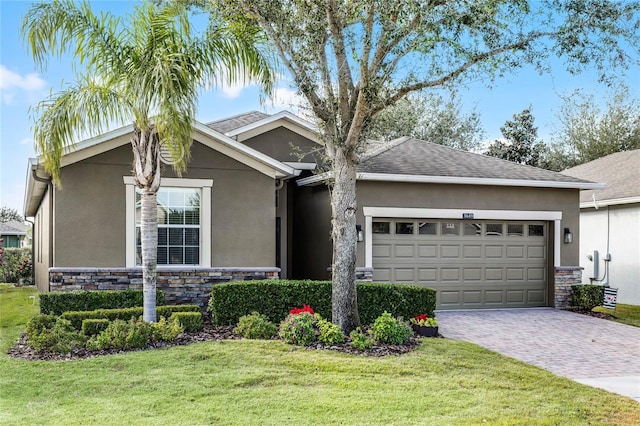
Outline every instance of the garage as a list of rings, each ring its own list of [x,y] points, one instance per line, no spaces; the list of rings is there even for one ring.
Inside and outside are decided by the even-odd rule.
[[[544,221],[472,220],[437,219],[387,218],[373,218],[371,222],[373,281],[380,281],[423,285],[437,289],[438,309],[498,308],[547,307],[548,247],[548,223]]]

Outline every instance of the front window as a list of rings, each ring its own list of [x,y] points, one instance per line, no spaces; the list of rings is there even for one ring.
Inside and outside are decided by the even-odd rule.
[[[157,193],[158,240],[157,253],[157,265],[200,265],[201,206],[201,189],[197,188],[171,187],[161,187]],[[136,189],[135,204],[136,210],[135,214],[136,220],[136,265],[141,265],[142,256],[141,241],[141,193]]]

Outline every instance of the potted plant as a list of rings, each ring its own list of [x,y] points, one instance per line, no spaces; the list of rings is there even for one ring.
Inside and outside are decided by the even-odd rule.
[[[429,337],[436,337],[438,334],[438,323],[436,318],[434,317],[429,318],[426,314],[421,314],[409,319],[413,330],[418,336]]]

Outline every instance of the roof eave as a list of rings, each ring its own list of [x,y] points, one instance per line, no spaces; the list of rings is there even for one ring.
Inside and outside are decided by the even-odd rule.
[[[535,180],[464,177],[434,176],[375,173],[370,173],[362,172],[357,174],[357,180],[368,181],[403,182],[408,183],[430,183],[453,184],[499,186],[533,187],[552,188],[583,189],[601,189],[605,187],[604,183],[551,181]],[[331,178],[332,174],[330,172],[302,179],[298,181],[298,186],[310,186],[317,185]]]
[[[620,205],[640,203],[640,196],[635,196],[631,197],[627,197],[614,199],[592,200],[580,203],[580,208],[582,209],[593,208],[597,209],[600,207],[604,207],[614,205]]]

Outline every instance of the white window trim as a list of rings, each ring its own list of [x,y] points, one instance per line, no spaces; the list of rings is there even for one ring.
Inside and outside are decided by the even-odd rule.
[[[200,267],[211,267],[211,202],[213,179],[193,179],[171,178],[161,178],[161,187],[171,187],[194,188],[201,190],[201,201],[200,246]],[[125,223],[126,229],[126,267],[136,267],[135,260],[135,179],[131,176],[123,176],[123,180],[126,187],[126,219]],[[175,265],[175,267],[183,267],[186,265]]]
[[[363,207],[363,213],[365,217],[365,266],[373,269],[373,261],[372,226],[373,218],[396,218],[435,219],[462,219],[464,213],[472,213],[474,218],[478,220],[485,220],[524,221],[529,220],[554,222],[554,266],[561,266],[561,227],[562,211],[521,211],[505,210],[437,209],[390,207]]]

